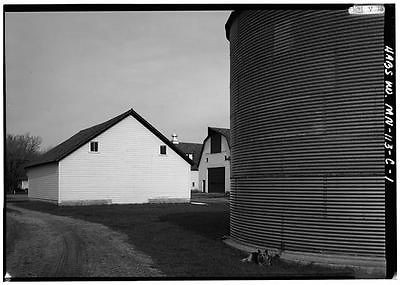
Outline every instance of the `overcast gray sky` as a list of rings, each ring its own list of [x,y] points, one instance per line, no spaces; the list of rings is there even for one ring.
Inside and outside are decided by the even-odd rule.
[[[28,132],[43,137],[43,148],[57,145],[80,130],[109,119],[132,108],[168,137],[173,131],[178,134],[181,141],[201,143],[207,134],[207,126],[229,127],[229,43],[225,37],[224,25],[230,12],[123,12],[7,13],[5,27],[6,83],[6,121],[7,133],[20,134]]]

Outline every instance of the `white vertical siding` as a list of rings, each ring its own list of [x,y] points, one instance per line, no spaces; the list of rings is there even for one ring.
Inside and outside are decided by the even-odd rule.
[[[199,183],[198,185],[199,179],[199,171],[197,170],[192,170],[191,173],[191,189],[194,190],[198,190],[199,188]],[[194,182],[194,186],[193,184]]]
[[[223,152],[230,155],[230,148],[228,144],[227,139],[223,136],[221,136],[221,152]]]
[[[215,153],[211,154],[211,138],[208,138],[204,143],[203,151],[201,157],[199,164],[199,190],[203,191],[203,180],[205,180],[205,187],[207,193],[208,191],[208,168],[225,167],[225,192],[230,192],[230,160],[226,160],[225,157],[230,158],[230,149],[227,141],[225,137],[221,135],[221,153]],[[208,157],[208,162],[206,161]]]
[[[29,198],[42,200],[49,201],[58,202],[59,195],[59,189],[58,185],[59,180],[58,171],[58,163],[50,163],[52,164],[47,164],[30,168],[29,167],[27,173],[29,186],[28,195]]]
[[[152,199],[190,199],[191,178],[190,173],[190,164],[167,146],[167,155],[160,155],[160,145],[165,145],[162,141],[135,119],[129,116],[93,140],[98,142],[98,153],[90,153],[89,148],[89,142],[65,158],[60,161],[60,198],[61,202],[89,200],[109,200],[113,203],[145,203]]]

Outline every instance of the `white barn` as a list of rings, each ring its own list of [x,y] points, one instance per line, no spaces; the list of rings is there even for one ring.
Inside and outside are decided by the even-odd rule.
[[[53,202],[59,205],[127,203],[170,202],[190,202],[191,174],[190,173],[192,161],[163,135],[132,109],[120,115],[103,123],[81,131],[46,153],[37,161],[26,167],[29,184],[29,199]]]
[[[211,193],[223,193],[230,192],[230,159],[231,155],[230,148],[230,129],[208,127],[208,135],[204,141],[203,146],[198,164],[199,174],[199,187],[202,192]]]

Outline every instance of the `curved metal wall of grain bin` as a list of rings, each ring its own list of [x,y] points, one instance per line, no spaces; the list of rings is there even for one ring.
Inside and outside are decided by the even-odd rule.
[[[234,12],[226,24],[227,36],[230,42],[231,70],[231,136],[232,141],[231,172],[231,237],[234,241],[247,245],[328,256],[333,255],[362,257],[384,262],[385,258],[384,108],[384,71],[383,67],[384,35],[384,15],[350,15],[347,9],[319,10],[272,10]]]

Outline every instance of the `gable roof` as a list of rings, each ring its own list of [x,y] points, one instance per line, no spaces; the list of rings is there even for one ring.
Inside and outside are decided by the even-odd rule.
[[[102,123],[80,131],[76,134],[47,152],[31,163],[25,166],[26,168],[59,161],[67,156],[102,133],[127,117],[132,116],[144,126],[179,155],[186,161],[192,165],[193,161],[191,160],[183,153],[171,142],[155,128],[142,117],[132,109],[130,109],[122,114]]]
[[[191,170],[198,170],[198,166],[200,157],[201,156],[202,144],[198,143],[188,143],[180,142],[179,144],[175,144],[176,147],[179,148],[182,152],[186,154],[191,153],[193,154],[193,160],[194,164],[191,166]]]

